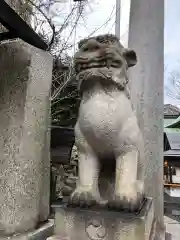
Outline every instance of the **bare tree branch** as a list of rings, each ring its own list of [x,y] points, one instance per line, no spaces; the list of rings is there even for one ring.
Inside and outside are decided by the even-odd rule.
[[[167,95],[168,96],[173,99],[179,101],[180,99],[180,71],[176,69],[172,71],[169,74],[168,78],[168,82],[165,86],[165,91]],[[166,68],[165,71],[167,68],[166,66]]]
[[[27,0],[28,2],[40,12],[47,21],[49,24],[52,30],[52,37],[48,47],[48,49],[50,49],[54,41],[55,35],[55,26],[52,22],[46,15],[41,8],[42,7],[37,6],[33,1],[29,0]]]

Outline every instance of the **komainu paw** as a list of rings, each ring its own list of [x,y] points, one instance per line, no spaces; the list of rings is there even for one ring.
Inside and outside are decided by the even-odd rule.
[[[98,203],[96,199],[93,195],[92,192],[89,191],[85,191],[75,190],[70,197],[69,202],[70,205],[75,206],[86,207],[90,207],[95,205],[98,204]]]
[[[137,186],[130,189],[131,188],[124,188],[124,192],[123,189],[118,193],[120,194],[114,194],[114,195],[111,201],[109,201],[108,206],[110,208],[119,210],[123,210],[129,212],[138,212],[142,206],[143,203],[145,198],[143,188],[138,184],[135,185]]]
[[[115,195],[111,201],[109,201],[108,206],[110,208],[118,210],[123,210],[129,212],[138,212],[141,207],[144,200],[144,196],[138,195],[139,196],[135,199],[126,197],[127,196],[123,196],[123,197]]]

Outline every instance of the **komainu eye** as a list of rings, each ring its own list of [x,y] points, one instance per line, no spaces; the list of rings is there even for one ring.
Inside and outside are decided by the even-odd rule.
[[[97,44],[95,47],[94,45],[94,50],[98,50],[99,48],[99,46]]]

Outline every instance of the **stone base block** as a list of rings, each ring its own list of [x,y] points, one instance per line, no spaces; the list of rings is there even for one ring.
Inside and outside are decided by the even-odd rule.
[[[21,236],[21,234],[10,237],[6,237],[2,238],[0,236],[0,240],[45,240],[49,237],[52,236],[52,235],[54,231],[54,220],[49,220],[48,222],[42,225],[37,229],[33,231],[29,232],[25,233],[27,234],[22,234]]]
[[[147,199],[144,204],[143,208],[141,210],[138,214],[134,214],[122,212],[112,211],[105,209],[91,209],[71,208],[64,205],[60,205],[55,207],[55,230],[53,240],[57,239],[80,240],[80,239],[87,240],[91,239],[94,240],[149,240],[151,232],[153,222],[154,214],[152,199]]]

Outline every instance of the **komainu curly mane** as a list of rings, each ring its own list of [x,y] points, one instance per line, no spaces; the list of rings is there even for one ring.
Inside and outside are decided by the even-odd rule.
[[[74,60],[74,65],[80,93],[82,97],[77,122],[75,128],[76,144],[79,154],[78,165],[79,163],[79,180],[76,188],[70,198],[70,203],[75,205],[86,206],[90,206],[96,204],[102,204],[121,209],[126,209],[129,211],[134,211],[138,209],[144,197],[144,170],[143,141],[136,117],[127,94],[127,84],[128,80],[127,75],[128,68],[134,66],[137,61],[136,53],[133,50],[124,48],[116,36],[107,34],[82,40],[79,43],[79,49],[75,55]]]

